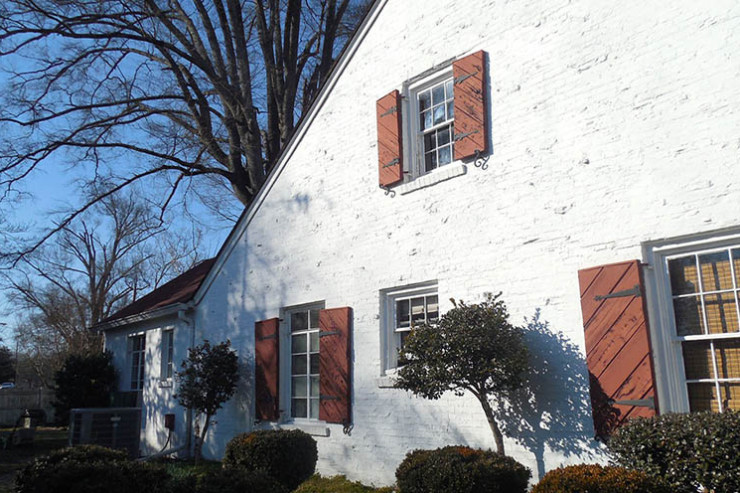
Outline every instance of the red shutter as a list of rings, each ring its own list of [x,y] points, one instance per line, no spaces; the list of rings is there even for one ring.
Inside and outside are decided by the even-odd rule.
[[[483,154],[487,154],[487,119],[485,82],[486,66],[485,51],[479,51],[454,62],[453,66],[454,88],[454,133],[455,137],[454,154],[454,160],[464,160],[475,156],[477,151]]]
[[[378,153],[379,159],[379,183],[381,187],[393,185],[403,179],[402,138],[401,97],[399,91],[395,90],[377,101],[377,113]]]
[[[255,376],[256,414],[257,419],[271,421],[279,420],[279,318],[255,322],[255,366],[256,372]]]
[[[320,340],[320,403],[319,418],[330,423],[340,423],[348,426],[351,422],[351,331],[352,309],[346,307],[321,310],[319,314]]]
[[[657,409],[653,367],[640,262],[635,260],[620,263],[590,268],[579,271],[579,277],[587,359],[591,383],[591,395],[594,424],[597,436],[604,438],[629,418],[654,416]]]

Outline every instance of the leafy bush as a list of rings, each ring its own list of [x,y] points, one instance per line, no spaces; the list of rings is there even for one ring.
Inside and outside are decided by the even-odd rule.
[[[197,484],[196,493],[223,493],[228,492],[251,493],[288,493],[282,484],[262,471],[250,471],[239,468],[229,468],[210,472],[198,479]]]
[[[293,493],[387,493],[391,493],[394,491],[392,487],[376,488],[366,486],[359,482],[352,482],[342,475],[326,478],[316,474],[300,485]]]
[[[582,492],[595,493],[670,493],[671,489],[660,481],[642,472],[614,466],[603,467],[596,464],[574,465],[553,470],[547,473],[537,485],[533,488],[531,493],[578,493]]]
[[[618,464],[642,471],[656,478],[662,478],[677,492],[695,493],[700,487],[719,493],[740,492],[740,454],[737,449],[740,442],[740,413],[727,411],[723,413],[702,412],[689,414],[668,414],[646,419],[633,420],[619,430],[609,441],[609,446]]]
[[[67,357],[61,369],[55,373],[55,400],[53,404],[55,411],[55,418],[57,422],[66,425],[69,421],[69,410],[75,408],[87,408],[106,407],[110,406],[111,393],[115,388],[117,378],[115,369],[112,363],[112,354],[109,350],[99,353],[88,355],[71,355]]]
[[[464,493],[468,492],[507,493],[525,493],[531,474],[530,470],[512,458],[490,451],[479,450],[458,446],[449,446],[434,450],[416,450],[409,453],[396,471],[397,484],[401,493],[444,493],[449,492]]]
[[[316,441],[309,435],[299,430],[265,430],[237,435],[227,444],[223,461],[224,467],[242,467],[252,471],[262,471],[281,482],[289,490],[293,490],[314,473],[318,455]]]
[[[169,478],[163,466],[159,465],[128,461],[125,452],[115,451],[101,447],[88,445],[65,449],[55,452],[48,456],[39,458],[18,473],[16,480],[16,492],[21,493],[66,493],[72,491],[79,493],[95,493],[103,491],[107,493],[127,493],[133,491],[146,491],[152,493],[165,492]]]

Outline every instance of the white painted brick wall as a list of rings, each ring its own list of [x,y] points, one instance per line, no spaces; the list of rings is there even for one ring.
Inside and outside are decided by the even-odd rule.
[[[277,316],[281,307],[323,300],[327,307],[354,307],[354,427],[350,436],[331,425],[331,437],[319,438],[319,471],[380,484],[393,483],[395,468],[408,450],[461,443],[488,448],[494,445],[481,409],[473,399],[447,396],[435,402],[415,398],[406,392],[380,387],[380,290],[437,279],[443,309],[449,308],[448,297],[477,301],[485,291],[502,291],[517,324],[541,309],[541,319],[582,354],[583,340],[577,269],[641,257],[641,242],[740,225],[738,202],[740,187],[740,51],[740,4],[735,1],[614,1],[389,0],[363,42],[200,305],[196,321],[200,336],[215,340],[231,338],[247,369],[252,362],[254,321]],[[408,79],[443,61],[481,49],[489,53],[492,154],[485,171],[469,165],[467,174],[405,195],[387,196],[377,186],[375,101]],[[574,388],[587,377],[582,359],[561,360],[548,358],[551,384],[537,396],[541,406],[527,416],[535,431],[507,438],[508,451],[537,474],[562,464],[605,459],[592,437],[587,393]],[[220,412],[205,453],[218,456],[231,435],[252,428],[251,381],[245,381],[237,398]],[[564,425],[539,423],[547,411],[561,414]]]

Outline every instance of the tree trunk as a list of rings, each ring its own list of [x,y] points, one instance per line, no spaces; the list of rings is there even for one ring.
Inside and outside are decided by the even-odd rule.
[[[196,421],[195,433],[196,437],[196,441],[194,451],[194,455],[195,463],[199,464],[202,458],[202,447],[210,424],[211,416],[210,414],[206,414],[205,422],[202,429],[198,434],[199,426]]]
[[[502,455],[505,455],[503,436],[493,414],[493,410],[491,407],[486,394],[479,394],[481,395],[476,395],[483,408],[485,414],[490,428],[493,434],[496,445],[496,451]]]

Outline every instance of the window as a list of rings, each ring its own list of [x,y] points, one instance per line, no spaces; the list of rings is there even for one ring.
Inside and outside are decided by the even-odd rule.
[[[162,343],[161,348],[162,352],[161,357],[162,366],[161,373],[161,380],[167,380],[172,379],[174,374],[174,330],[164,330],[162,333]]]
[[[426,322],[435,324],[439,317],[439,306],[436,281],[418,285],[395,289],[381,292],[385,314],[385,328],[382,339],[384,367],[386,371],[397,368],[398,354],[413,325]]]
[[[287,330],[290,340],[290,380],[289,384],[290,392],[290,417],[295,418],[318,419],[319,415],[320,394],[319,347],[319,316],[320,306],[287,310],[284,317],[288,324]]]
[[[129,346],[130,376],[130,390],[142,390],[144,385],[145,353],[145,334],[129,336],[128,342]]]
[[[690,411],[740,409],[740,333],[738,323],[740,318],[738,298],[740,287],[740,245],[719,248],[666,257],[665,264],[669,278],[672,310],[675,324],[671,336],[680,343],[680,357],[683,361],[685,386]]]
[[[436,78],[432,83],[424,83],[411,90],[413,104],[412,111],[414,115],[418,115],[416,122],[412,127],[415,137],[410,161],[411,176],[419,176],[452,162],[453,158],[454,136],[454,93],[452,77],[450,73],[445,76]]]

